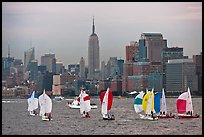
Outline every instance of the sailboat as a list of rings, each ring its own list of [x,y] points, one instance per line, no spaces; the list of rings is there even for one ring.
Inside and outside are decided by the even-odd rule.
[[[38,107],[38,96],[35,92],[34,90],[30,96],[29,96],[27,100],[28,102],[28,107],[29,115],[33,116],[37,115],[36,110]]]
[[[79,98],[81,98],[77,96],[72,100],[73,101],[67,104],[69,108],[76,109],[80,109],[80,105]],[[95,104],[91,103],[90,106],[91,104],[91,109],[96,109],[99,107]]]
[[[110,110],[112,105],[113,99],[112,91],[108,88],[107,89],[107,90],[102,92],[100,95],[100,99],[102,107],[101,105],[101,113],[103,117],[103,120],[115,120],[115,118],[113,114],[108,113]]]
[[[172,113],[168,114],[167,113],[166,101],[164,89],[163,87],[162,92],[162,96],[161,109],[160,113],[158,117],[161,118],[173,118],[176,116],[171,114]],[[160,103],[160,102],[159,101],[159,103]]]
[[[149,91],[146,93],[143,99],[142,104],[143,109],[145,113],[145,115],[140,114],[140,118],[142,119],[153,120],[158,120],[158,117],[154,115],[156,113],[154,107],[154,90],[153,88],[151,92]]]
[[[80,106],[80,112],[83,116],[83,118],[90,118],[90,115],[88,113],[91,109],[90,101],[90,97],[85,91],[85,89],[82,89],[78,99]]]
[[[134,101],[134,109],[136,113],[139,113],[143,111],[142,105],[142,101],[145,93],[142,91],[140,92],[139,93],[135,98]]]
[[[191,95],[189,86],[187,92],[182,93],[178,98],[176,102],[176,105],[178,114],[178,118],[199,118],[199,115],[197,114],[194,115],[193,112],[193,107]]]
[[[80,106],[80,112],[83,116],[83,118],[90,118],[90,116],[88,112],[91,110],[90,99],[90,97],[86,92],[84,88],[80,90],[82,91],[81,92],[78,98],[78,99]]]
[[[47,121],[48,121],[52,120],[51,116],[52,106],[52,101],[50,97],[45,93],[45,89],[43,92],[44,93],[40,95],[39,98],[40,110],[40,114],[38,115],[42,116],[42,120]]]

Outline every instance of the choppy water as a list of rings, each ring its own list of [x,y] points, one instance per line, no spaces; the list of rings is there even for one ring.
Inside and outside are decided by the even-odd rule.
[[[114,98],[112,108],[110,112],[115,115],[115,120],[110,121],[102,120],[102,116],[100,113],[101,106],[98,98],[91,98],[91,103],[94,103],[98,105],[98,109],[93,109],[90,111],[91,119],[82,118],[79,112],[79,109],[71,109],[66,106],[67,101],[65,99],[61,102],[53,102],[53,109],[52,113],[53,119],[52,121],[42,121],[40,116],[28,116],[27,107],[27,99],[5,100],[2,99],[2,135],[43,135],[47,134],[52,135],[202,135],[202,98],[192,98],[194,110],[194,112],[199,114],[201,118],[187,119],[160,119],[156,121],[149,121],[140,119],[138,114],[135,113],[133,106],[133,98],[126,98],[122,99]],[[169,112],[176,113],[176,98],[167,98],[167,111]]]

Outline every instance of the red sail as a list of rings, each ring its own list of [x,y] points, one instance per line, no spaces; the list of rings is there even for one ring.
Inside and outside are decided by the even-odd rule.
[[[110,110],[112,105],[113,98],[112,91],[109,90],[108,99],[108,108],[106,109]]]
[[[176,103],[177,107],[177,112],[181,114],[185,113],[186,111],[186,100],[178,99]]]
[[[103,99],[106,92],[107,91],[103,91],[100,95],[100,100],[102,105],[102,103]]]
[[[107,110],[110,110],[112,105],[113,97],[112,92],[109,88],[109,91],[103,91],[100,95],[100,97],[101,105],[106,92],[108,92],[108,103]]]

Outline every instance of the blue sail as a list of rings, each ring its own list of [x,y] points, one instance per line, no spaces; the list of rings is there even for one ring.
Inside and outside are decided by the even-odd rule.
[[[154,108],[156,113],[159,113],[160,111],[160,104],[161,92],[157,93],[156,93],[154,97]]]

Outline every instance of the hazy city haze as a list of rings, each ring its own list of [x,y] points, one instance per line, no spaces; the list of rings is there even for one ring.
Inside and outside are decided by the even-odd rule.
[[[88,41],[92,31],[92,20],[94,15],[95,23],[95,31],[99,38],[100,54],[100,61],[108,61],[110,57],[120,57],[125,59],[125,46],[129,44],[132,41],[138,41],[142,32],[160,32],[167,41],[168,48],[174,46],[182,47],[184,51],[184,55],[191,56],[202,52],[202,2],[144,2],[146,3],[138,2],[86,2],[34,2],[2,2],[2,56],[5,57],[8,53],[8,43],[10,46],[10,53],[12,57],[23,60],[25,50],[35,46],[35,58],[38,59],[38,63],[41,64],[40,57],[48,52],[55,53],[55,57],[59,60],[63,62],[67,69],[67,64],[78,63],[82,56],[85,60],[85,64],[88,65]]]

